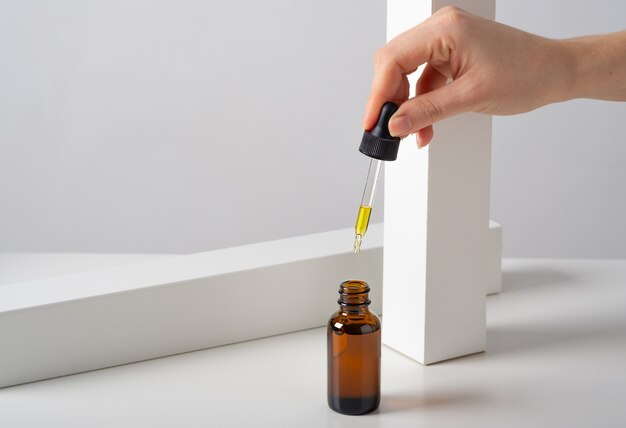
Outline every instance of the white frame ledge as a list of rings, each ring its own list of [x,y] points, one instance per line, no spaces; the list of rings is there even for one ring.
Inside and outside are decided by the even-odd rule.
[[[77,264],[94,270],[32,281],[0,284],[0,387],[39,380],[300,330],[323,325],[336,307],[338,284],[346,278],[364,279],[371,284],[372,309],[380,315],[382,290],[382,225],[371,225],[359,256],[352,254],[353,229],[347,229],[190,255],[176,256],[135,255],[123,258],[131,264],[105,268],[101,265],[124,263],[119,255],[91,255],[96,259],[86,260],[88,255],[76,255]],[[492,222],[490,233],[494,245],[490,261],[493,270],[488,292],[498,291],[500,287],[500,226]],[[27,256],[2,258],[14,265],[1,280],[21,278]],[[68,256],[52,255],[45,265],[54,272],[70,269]],[[35,255],[35,264],[42,264],[42,255]],[[149,256],[157,260],[144,261]]]
[[[338,285],[343,279],[356,278],[367,280],[372,287],[373,309],[380,314],[382,274],[382,225],[371,225],[359,257],[352,254],[353,229],[347,229],[135,264],[27,282],[0,285],[0,386],[7,386],[201,349],[305,329],[323,325],[336,307]]]

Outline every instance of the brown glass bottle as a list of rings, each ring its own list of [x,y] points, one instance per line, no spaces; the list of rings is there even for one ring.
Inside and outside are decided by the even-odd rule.
[[[329,320],[327,329],[328,357],[328,404],[330,408],[340,413],[354,415],[369,413],[377,409],[380,402],[380,366],[381,344],[381,326],[379,318],[368,309],[369,302],[368,293],[370,289],[366,282],[355,280],[342,282],[339,291],[340,297],[338,301],[340,308]]]

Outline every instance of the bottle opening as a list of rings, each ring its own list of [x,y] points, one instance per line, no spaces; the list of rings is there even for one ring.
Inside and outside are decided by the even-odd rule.
[[[370,289],[369,285],[365,281],[357,280],[347,280],[342,282],[340,286],[340,292],[345,294],[349,294],[368,293]]]
[[[370,289],[369,285],[365,281],[357,280],[348,280],[341,283],[339,291],[340,296],[338,303],[342,305],[358,306],[359,305],[369,305],[370,303],[368,296]]]

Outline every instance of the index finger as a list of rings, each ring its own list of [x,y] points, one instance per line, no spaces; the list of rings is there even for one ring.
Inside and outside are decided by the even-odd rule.
[[[374,73],[371,90],[363,121],[363,128],[368,130],[374,127],[383,104],[389,100],[400,104],[407,100],[409,95],[409,88],[408,81],[406,76],[412,73],[421,65],[429,61],[432,57],[434,33],[429,19],[394,38],[376,53]]]

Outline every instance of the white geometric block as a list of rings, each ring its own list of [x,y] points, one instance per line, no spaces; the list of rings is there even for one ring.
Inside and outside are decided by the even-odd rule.
[[[385,174],[385,215],[384,232],[383,343],[424,364],[431,363],[483,351],[485,347],[485,297],[488,278],[487,267],[489,232],[489,201],[491,117],[478,114],[464,114],[435,124],[435,138],[428,147],[419,152],[412,138],[402,142],[397,161],[387,162]],[[429,17],[432,12],[449,3],[435,0],[389,0],[388,5],[388,40]],[[453,3],[469,11],[493,19],[495,14],[495,0],[467,0]],[[410,80],[413,87],[418,76],[415,72]]]
[[[501,291],[502,275],[501,276],[502,268],[502,227],[497,223],[490,220],[489,225],[488,263],[487,295],[498,293]]]
[[[354,232],[352,228],[151,261],[31,281],[0,285],[0,387],[34,381],[248,340],[324,325],[330,314],[337,309],[338,286],[342,280],[353,278],[367,280],[371,286],[372,309],[380,314],[382,272],[382,225],[372,224],[360,255],[352,253]]]
[[[157,260],[143,261],[141,256],[94,255],[76,254],[72,259],[77,273],[68,275],[69,256],[48,255],[42,264],[42,254],[34,257],[3,255],[0,261],[0,341],[3,345],[0,361],[0,387],[143,360],[323,325],[335,305],[338,282],[350,278],[364,279],[371,284],[372,311],[381,314],[383,249],[382,224],[371,224],[360,256],[352,254],[350,245],[354,232],[353,228],[184,256],[149,256]],[[490,266],[500,266],[500,257],[491,244],[498,241],[500,226],[492,222],[490,227]],[[220,322],[230,317],[234,300],[238,311],[264,321],[258,323]],[[47,271],[50,278],[24,281],[18,274],[20,262],[23,269]],[[284,305],[294,295],[310,295],[305,305]],[[291,323],[281,322],[283,316],[289,316]],[[42,274],[30,272],[31,278]]]

